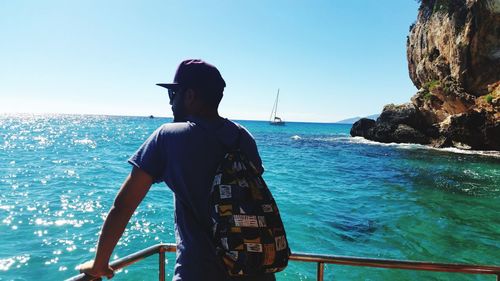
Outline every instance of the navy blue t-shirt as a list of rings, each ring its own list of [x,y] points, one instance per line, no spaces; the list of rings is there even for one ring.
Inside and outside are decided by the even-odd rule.
[[[262,164],[255,141],[248,131],[241,126],[229,120],[221,118],[214,121],[209,121],[189,116],[188,122],[184,122],[164,124],[154,132],[128,161],[132,164],[152,176],[155,182],[165,182],[174,193],[175,203],[175,231],[177,247],[177,257],[174,276],[173,280],[193,281],[206,280],[220,281],[226,278],[225,269],[215,254],[214,246],[211,240],[209,194],[216,168],[227,151],[227,147],[237,145],[263,173]]]

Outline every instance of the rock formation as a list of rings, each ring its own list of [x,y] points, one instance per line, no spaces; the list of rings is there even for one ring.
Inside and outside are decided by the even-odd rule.
[[[351,130],[351,136],[360,136],[380,142],[406,142],[428,144],[438,147],[453,146],[463,148],[486,150],[500,150],[500,0],[422,0],[416,23],[411,26],[407,42],[407,57],[410,78],[419,90],[411,99],[410,103],[399,105],[386,105],[377,121],[369,121],[362,119],[354,124]]]

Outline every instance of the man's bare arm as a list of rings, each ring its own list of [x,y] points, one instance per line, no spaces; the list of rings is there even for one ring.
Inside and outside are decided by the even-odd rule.
[[[153,182],[153,178],[141,169],[134,167],[120,189],[110,210],[104,222],[97,246],[95,258],[93,262],[92,261],[85,263],[80,266],[80,271],[87,274],[98,277],[102,276],[113,277],[113,272],[109,265],[109,261],[112,253],[115,247],[123,233],[132,215],[149,190]]]

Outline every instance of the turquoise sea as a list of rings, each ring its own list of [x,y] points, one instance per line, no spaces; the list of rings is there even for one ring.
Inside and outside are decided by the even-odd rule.
[[[380,144],[349,136],[350,125],[302,123],[287,123],[283,128],[256,121],[241,121],[255,137],[266,169],[264,176],[279,205],[287,231],[292,251],[366,257],[500,265],[500,154],[492,152],[472,153],[453,149],[441,150],[414,145]],[[92,258],[98,231],[119,187],[131,168],[126,160],[156,128],[171,119],[161,118],[60,115],[0,115],[0,280],[61,280],[76,275],[75,265]],[[156,184],[151,190],[131,221],[115,252],[115,257],[121,257],[159,242],[174,242],[172,194],[164,184]],[[435,273],[342,266],[326,266],[326,280],[444,280],[496,280],[493,276],[466,275],[451,273]],[[151,257],[118,273],[113,280],[157,280],[157,258]],[[315,265],[292,262],[285,271],[277,275],[279,280],[315,280]],[[169,253],[167,267],[170,280],[174,256]]]

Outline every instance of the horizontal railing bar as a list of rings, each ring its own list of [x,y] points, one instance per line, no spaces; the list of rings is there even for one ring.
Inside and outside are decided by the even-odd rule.
[[[428,262],[410,261],[403,260],[381,259],[364,258],[358,257],[340,256],[324,255],[300,253],[293,253],[290,258],[291,260],[307,262],[320,262],[332,264],[356,266],[361,266],[383,268],[388,268],[412,270],[434,271],[445,272],[451,272],[477,274],[500,274],[500,266],[469,265],[465,264],[453,264]]]
[[[168,244],[157,244],[147,248],[124,257],[116,260],[111,263],[110,266],[114,271],[118,270],[127,266],[135,263],[145,258],[157,253],[164,252],[175,252],[176,248],[175,244],[170,243]],[[99,280],[83,273],[68,279],[65,281],[86,281]]]
[[[500,266],[471,265],[463,264],[452,264],[414,261],[383,259],[379,259],[355,257],[299,253],[294,253],[290,256],[290,260],[306,262],[327,263],[331,264],[385,268],[426,271],[449,272],[475,274],[487,274],[500,275]],[[151,255],[161,252],[176,252],[176,245],[172,243],[164,243],[155,245],[132,254],[114,261],[110,265],[113,270],[117,270],[139,261]],[[80,274],[65,281],[90,281],[95,279],[84,274]]]

